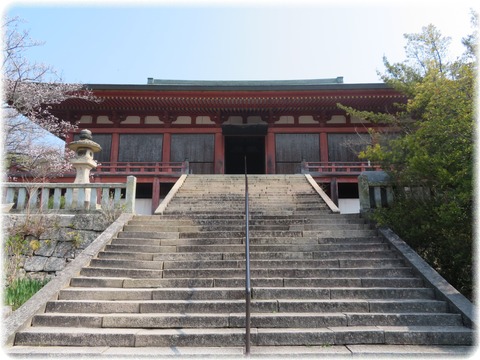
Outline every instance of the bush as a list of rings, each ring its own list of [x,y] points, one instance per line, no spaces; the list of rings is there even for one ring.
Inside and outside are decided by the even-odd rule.
[[[453,286],[471,301],[473,297],[473,224],[473,201],[462,201],[458,198],[448,198],[448,196],[434,197],[427,200],[420,201],[416,199],[403,196],[397,192],[394,205],[388,209],[377,209],[374,214],[374,219],[381,225],[389,226],[394,231]]]
[[[40,280],[24,278],[22,279],[17,279],[7,286],[5,290],[4,297],[4,301],[5,305],[12,306],[12,310],[16,310],[28,300],[45,285],[47,284],[49,280]]]

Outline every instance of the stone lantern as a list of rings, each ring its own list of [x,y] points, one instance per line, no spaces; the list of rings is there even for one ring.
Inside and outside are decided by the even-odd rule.
[[[73,183],[82,184],[91,183],[89,178],[91,170],[97,167],[97,163],[93,158],[93,154],[102,150],[100,145],[92,140],[92,134],[90,130],[85,129],[80,132],[80,140],[69,143],[67,147],[75,152],[75,157],[70,160],[76,171],[76,177]],[[90,189],[85,189],[85,200],[87,207],[90,199]],[[73,202],[76,203],[78,196],[78,191],[73,191]]]

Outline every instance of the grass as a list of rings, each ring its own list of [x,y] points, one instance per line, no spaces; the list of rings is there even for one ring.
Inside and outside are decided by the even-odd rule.
[[[48,283],[48,280],[38,280],[25,278],[23,279],[17,279],[7,286],[4,293],[4,301],[5,305],[12,306],[12,310],[14,311],[22,305],[29,299],[46,284]]]

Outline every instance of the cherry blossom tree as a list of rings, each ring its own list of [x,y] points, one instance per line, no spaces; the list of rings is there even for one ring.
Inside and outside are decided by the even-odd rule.
[[[62,82],[61,78],[51,66],[29,61],[26,55],[30,48],[43,45],[42,43],[31,39],[28,30],[20,30],[21,19],[17,18],[4,19],[2,28],[4,33],[2,70],[3,74],[3,100],[2,104],[3,130],[3,149],[6,155],[6,166],[15,165],[22,167],[31,174],[42,173],[41,179],[45,177],[44,171],[35,168],[41,164],[50,163],[51,176],[55,176],[69,169],[64,159],[64,149],[38,143],[39,134],[46,131],[62,139],[71,131],[76,129],[76,125],[58,118],[51,112],[52,106],[70,98],[82,98],[88,100],[95,101],[92,93],[80,84],[67,84]]]

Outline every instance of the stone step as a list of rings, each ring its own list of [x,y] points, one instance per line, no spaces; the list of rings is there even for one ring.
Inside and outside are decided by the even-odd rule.
[[[365,245],[380,245],[385,243],[377,238],[344,238],[340,237],[334,238],[283,237],[249,237],[251,246],[268,245],[276,246],[281,245],[336,245],[341,246],[352,245],[352,248]],[[245,237],[204,238],[155,239],[146,237],[142,238],[128,237],[126,233],[123,237],[113,239],[111,245],[150,246],[174,246],[189,245],[193,246],[216,245],[239,245],[245,243]]]
[[[167,210],[178,211],[205,211],[206,208],[212,208],[217,211],[220,209],[228,209],[232,211],[236,211],[240,213],[244,213],[245,205],[245,201],[237,201],[233,202],[225,199],[217,199],[201,200],[193,198],[183,203],[176,203],[168,206]],[[310,210],[316,210],[322,213],[328,209],[324,204],[311,202],[305,203],[279,201],[269,203],[265,202],[259,203],[249,202],[249,213],[257,213],[269,210],[273,207],[275,207],[284,211],[290,211],[292,212]]]
[[[196,233],[227,232],[243,232],[245,228],[245,221],[236,225],[218,224],[210,225],[184,226],[152,225],[125,225],[123,232],[128,233],[154,232],[163,233]],[[363,230],[368,229],[366,224],[349,224],[343,223],[341,224],[303,224],[281,225],[259,225],[249,224],[250,231],[253,236],[256,232],[263,233],[275,233],[281,231],[299,232],[308,231],[327,231],[350,230]]]
[[[73,314],[51,313],[37,315],[33,318],[32,325],[43,327],[79,327],[102,328],[145,328],[154,329],[177,328],[245,328],[245,313],[181,313],[167,312],[169,313],[121,314]],[[462,326],[461,314],[431,313],[403,313],[399,314],[381,313],[292,313],[279,312],[281,313],[253,313],[251,317],[251,326],[255,328],[307,328],[353,326]]]
[[[136,232],[132,231],[120,232],[117,237],[126,238],[143,238],[147,239],[151,238],[162,239],[191,238],[240,238],[244,237],[244,230],[230,231],[209,231],[184,233],[172,232],[141,231]],[[278,232],[274,231],[269,232],[258,232],[257,231],[258,235],[269,236],[287,236],[291,234],[293,236],[302,236],[302,232],[300,231],[293,232],[283,231]],[[252,232],[251,234],[253,237],[254,235]]]
[[[300,194],[292,192],[287,192],[283,194],[279,194],[274,192],[269,193],[263,192],[260,194],[256,194],[250,193],[248,199],[252,206],[259,204],[297,204],[301,203],[316,204],[320,206],[325,206],[325,204],[319,196],[315,197],[310,194]],[[224,193],[223,188],[222,191],[215,193],[205,193],[200,190],[194,193],[193,192],[187,193],[184,190],[175,196],[175,204],[187,204],[192,199],[198,202],[204,202],[227,201],[232,204],[243,203],[245,202],[245,197],[243,193],[237,195]],[[211,204],[215,206],[219,204]]]
[[[298,220],[302,221],[323,220],[328,220],[335,221],[339,220],[356,221],[365,221],[359,218],[358,214],[335,214],[330,212],[322,213],[313,213],[299,215],[297,214],[278,214],[271,215],[267,213],[265,214],[259,214],[251,213],[250,216],[251,221],[259,220],[263,221],[274,220]],[[213,220],[244,220],[245,216],[243,213],[233,213],[227,214],[222,211],[216,211],[206,211],[203,213],[189,214],[179,215],[175,214],[153,215],[142,215],[141,218],[149,220],[150,219],[157,221],[164,219],[171,221],[172,220],[183,220],[188,219],[192,221],[204,220],[208,221]]]
[[[213,288],[162,288],[158,289],[126,288],[117,289],[105,288],[69,288],[61,290],[58,296],[58,300],[174,300],[239,299],[245,298],[245,290],[240,288],[224,288],[217,287]],[[313,288],[284,287],[278,288],[270,287],[268,288],[256,287],[252,289],[252,298],[257,299],[434,299],[433,289],[425,288]]]
[[[245,276],[245,269],[177,269],[161,270],[139,269],[109,268],[86,267],[81,270],[80,275],[85,276],[94,276],[142,278],[150,277],[155,279],[160,278],[184,278],[188,277],[197,278],[224,277],[228,278]],[[407,267],[400,267],[398,268],[393,268],[375,269],[371,268],[357,269],[353,268],[323,269],[282,269],[251,269],[251,277],[276,277],[299,278],[333,277],[350,278],[355,276],[364,277],[407,277],[412,276],[412,270]]]
[[[350,278],[354,276],[365,277],[397,277],[412,276],[411,268],[405,267],[394,268],[374,269],[373,268],[357,269],[337,268],[339,269],[296,269],[288,268],[266,269],[251,269],[251,277],[277,277],[300,278],[323,277],[346,277]],[[193,277],[197,278],[214,277],[238,277],[244,275],[244,269],[189,269],[163,270],[163,278],[176,278]]]
[[[447,313],[447,304],[443,301],[428,299],[337,299],[280,299],[276,300],[266,299],[251,299],[251,312],[279,312],[294,313],[301,312],[329,313],[333,312],[348,313],[367,313],[371,312],[378,313]],[[115,313],[162,313],[171,312],[194,313],[241,312],[245,311],[245,299],[229,300],[207,299],[209,300],[141,300],[137,301],[105,300],[58,300],[46,302],[46,312],[63,313],[102,313],[106,314]]]
[[[427,345],[373,345],[347,345],[313,346],[251,346],[251,356],[263,358],[277,359],[285,357],[300,358],[310,358],[322,356],[329,357],[343,357],[356,356],[384,358],[407,357],[459,357],[467,358],[474,355],[475,349],[469,346]],[[85,347],[71,346],[62,348],[51,346],[24,346],[5,349],[9,356],[26,356],[35,353],[36,356],[52,356],[60,353],[65,356],[82,358],[104,357],[108,356],[113,357],[156,357],[160,358],[169,357],[191,358],[212,357],[221,359],[244,356],[244,347],[146,347],[142,348],[126,347]]]
[[[75,287],[134,288],[195,287],[245,287],[245,278],[189,278],[163,279],[141,279],[119,278],[95,277],[76,277],[71,280],[70,286]],[[295,278],[251,278],[251,287],[327,287],[331,288],[340,287],[406,287],[410,288],[417,287],[424,287],[423,281],[419,278],[311,278],[301,279]]]
[[[98,254],[98,258],[103,259],[143,260],[144,261],[154,260],[161,261],[177,261],[200,260],[244,260],[245,256],[244,252],[238,252],[222,253],[220,252],[214,253],[157,253],[119,252],[113,251],[103,251]],[[334,251],[300,252],[286,252],[282,253],[262,252],[252,252],[250,255],[251,260],[262,259],[270,259],[274,260],[285,259],[369,259],[379,258],[390,259],[398,259],[398,255],[395,251],[384,251]]]
[[[278,268],[282,267],[291,268],[316,269],[335,268],[381,268],[400,267],[405,265],[404,261],[399,259],[349,259],[339,260],[335,259],[309,260],[285,260],[251,260],[250,264],[252,269]],[[157,270],[178,269],[218,269],[223,268],[230,269],[245,268],[245,260],[224,260],[182,261],[159,261],[155,260],[149,261],[106,259],[92,259],[90,265],[94,267],[133,269],[153,269]]]
[[[308,216],[314,218],[318,218],[330,213],[330,209],[320,210],[284,210],[280,208],[275,210],[267,209],[260,211],[249,211],[251,218],[260,218],[266,216],[272,218],[277,217],[293,217],[302,218]],[[204,218],[209,217],[209,212],[203,207],[192,209],[180,209],[176,210],[174,207],[169,207],[163,212],[167,215],[181,217],[189,216],[196,217],[200,217]],[[232,210],[230,207],[219,210],[215,209],[210,212],[211,216],[223,218],[228,216],[240,218],[244,216],[244,212],[239,210]]]
[[[156,219],[145,220],[141,219],[131,221],[127,224],[137,226],[141,225],[166,226],[191,226],[195,225],[200,226],[205,225],[240,226],[244,226],[245,222],[244,217],[240,219],[217,219],[201,218],[185,220],[186,219],[174,219],[161,217],[157,217]],[[358,218],[336,218],[314,219],[294,218],[285,217],[281,218],[269,218],[265,219],[261,218],[254,219],[250,219],[249,223],[251,226],[270,225],[285,225],[285,226],[306,224],[310,225],[349,224],[365,224],[365,220]]]
[[[236,288],[167,288],[157,289],[125,288],[121,289],[101,288],[89,289],[91,288],[67,288],[59,292],[58,299],[61,300],[186,300],[227,299],[240,299],[245,298],[245,290]]]
[[[223,244],[207,245],[180,245],[182,244],[167,246],[168,245],[158,246],[136,245],[120,245],[113,244],[105,246],[106,251],[125,252],[158,253],[193,253],[197,252],[202,253],[222,252],[245,253],[245,245],[228,245]],[[363,244],[350,244],[352,243],[343,244],[282,244],[284,245],[268,244],[259,245],[251,243],[250,247],[250,251],[252,255],[256,252],[321,252],[349,250],[352,251],[371,251],[390,250],[388,244],[373,244],[369,243]]]
[[[150,238],[146,236],[138,238],[134,237],[129,237],[126,233],[112,240],[111,245],[161,246],[184,245],[216,245],[241,244],[245,243],[245,237],[241,237],[205,238],[190,238],[160,239]],[[375,237],[359,238],[323,237],[325,238],[307,237],[252,237],[249,238],[252,245],[268,245],[266,244],[277,245],[287,244],[296,245],[317,244],[324,245],[347,245],[386,244],[383,240]]]
[[[244,346],[245,329],[239,328],[149,329],[116,329],[94,328],[38,327],[24,330],[16,333],[15,345],[72,346],[94,346],[137,347],[180,346],[237,346]],[[465,327],[447,326],[368,326],[350,327],[311,328],[253,328],[251,334],[252,344],[261,346],[270,345],[317,345],[366,344],[408,344],[447,345],[451,344],[460,345],[473,345],[473,332]]]
[[[172,232],[195,233],[202,232],[223,231],[227,232],[230,231],[235,232],[240,231],[244,231],[245,227],[245,221],[236,225],[222,225],[218,224],[210,225],[182,226],[149,225],[126,225],[123,231],[136,233],[141,232]],[[300,231],[304,230],[303,225],[250,225],[250,231]],[[337,225],[338,227],[342,226],[354,229],[359,227],[359,225],[347,225],[343,224],[341,225]],[[335,225],[332,225],[328,228],[335,228]],[[291,229],[294,226],[299,228]]]
[[[383,249],[390,250],[388,244],[372,244],[368,243],[364,244],[358,243],[360,244],[314,244],[270,245],[259,245],[251,244],[250,249],[250,253],[257,252],[303,252],[310,251],[314,252],[319,251],[338,251],[342,250],[373,251],[377,251]],[[211,252],[215,251],[230,252],[244,252],[244,246],[240,245],[207,245],[203,246],[185,245],[176,245],[176,252]]]

